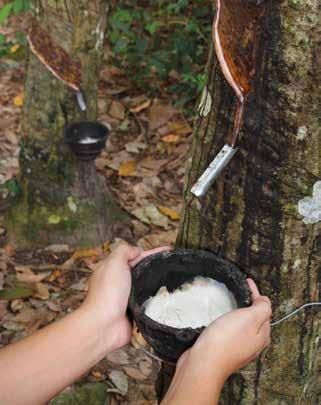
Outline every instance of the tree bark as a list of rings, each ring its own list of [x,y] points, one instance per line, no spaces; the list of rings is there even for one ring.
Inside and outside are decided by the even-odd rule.
[[[298,201],[306,196],[311,196],[313,184],[321,178],[321,119],[320,115],[321,95],[319,83],[320,73],[320,26],[318,22],[320,11],[318,0],[290,0],[281,2],[267,1],[267,13],[262,27],[263,33],[258,59],[254,92],[248,100],[238,152],[204,198],[199,200],[190,193],[191,188],[227,140],[232,129],[236,98],[223,77],[213,49],[210,52],[207,69],[207,108],[199,107],[195,125],[194,138],[187,170],[184,195],[184,205],[177,245],[186,248],[209,249],[236,263],[257,282],[262,293],[270,297],[273,304],[273,318],[278,319],[306,301],[320,301],[321,223],[306,225],[298,211]],[[257,360],[230,378],[225,387],[222,397],[222,404],[321,404],[320,310],[309,309],[272,328],[272,344]]]
[[[82,68],[82,83],[87,106],[87,112],[81,112],[76,101],[75,93],[53,76],[34,54],[29,52],[27,62],[20,159],[20,183],[22,190],[21,198],[15,204],[7,216],[11,236],[19,247],[63,242],[72,245],[95,245],[111,237],[111,226],[119,210],[114,205],[103,178],[96,172],[93,162],[86,163],[77,161],[63,141],[63,127],[72,121],[95,120],[97,111],[96,101],[103,44],[106,27],[108,0],[87,1],[81,0],[49,0],[41,1],[33,0],[32,5],[32,13],[43,29],[49,33],[54,41],[61,46],[74,58],[80,60]]]

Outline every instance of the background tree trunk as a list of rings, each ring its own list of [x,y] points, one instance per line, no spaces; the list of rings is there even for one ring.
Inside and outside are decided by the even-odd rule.
[[[194,140],[186,178],[183,213],[177,244],[182,247],[209,249],[236,263],[257,282],[262,293],[271,297],[275,319],[279,318],[305,302],[320,300],[321,222],[306,226],[298,212],[298,201],[305,196],[311,196],[314,183],[321,178],[321,119],[320,115],[321,95],[319,84],[320,76],[320,49],[319,0],[290,0],[281,2],[267,1],[267,13],[263,28],[263,39],[259,54],[254,94],[250,98],[246,108],[240,148],[228,167],[201,201],[191,195],[190,189],[227,140],[232,127],[236,101],[235,97],[223,78],[213,50],[210,53],[207,71],[208,111],[200,107],[195,124]],[[320,310],[311,309],[272,328],[272,344],[257,361],[230,378],[225,387],[222,404],[321,404]]]
[[[110,225],[118,211],[113,205],[103,177],[96,172],[93,162],[77,162],[63,140],[63,129],[66,124],[79,120],[95,120],[97,111],[96,100],[99,78],[99,71],[103,49],[103,40],[106,28],[107,10],[108,0],[87,1],[81,0],[52,0],[36,1],[32,1],[32,13],[46,32],[74,58],[81,61],[83,86],[88,111],[82,113],[77,104],[75,94],[66,85],[55,78],[33,54],[29,52],[26,71],[25,92],[20,159],[22,196],[9,213],[8,222],[12,237],[21,248],[30,245],[43,245],[62,241],[71,245],[94,245],[110,237]]]

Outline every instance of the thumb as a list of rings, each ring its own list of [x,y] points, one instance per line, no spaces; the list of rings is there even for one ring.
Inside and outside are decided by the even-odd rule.
[[[141,254],[142,250],[141,248],[130,245],[126,243],[122,242],[115,249],[112,253],[112,255],[117,256],[123,258],[126,262],[130,262],[136,258]]]
[[[162,246],[164,247],[160,247],[145,251],[141,250],[141,252],[139,256],[138,256],[133,260],[129,263],[131,267],[135,267],[140,261],[146,257],[159,253],[165,251],[170,251],[173,249],[169,246]]]
[[[261,327],[263,323],[264,323],[271,318],[272,312],[271,302],[268,297],[265,296],[261,296],[256,299],[253,302],[252,306],[250,307],[255,315],[256,321],[257,319],[257,324],[259,324],[259,328]]]

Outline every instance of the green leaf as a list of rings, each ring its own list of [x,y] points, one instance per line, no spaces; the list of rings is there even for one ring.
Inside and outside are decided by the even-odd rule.
[[[14,194],[18,194],[21,190],[19,185],[16,179],[12,179],[8,180],[0,186],[0,189],[6,189],[10,191],[10,192]]]
[[[28,11],[30,8],[30,1],[28,0],[23,0],[23,11]]]
[[[24,7],[24,0],[14,0],[13,3],[13,11],[15,15],[16,15],[22,11],[23,11]]]
[[[6,38],[5,35],[1,34],[0,35],[0,44],[3,44],[4,43]]]
[[[21,32],[17,31],[19,32],[16,32],[16,38],[19,44],[23,46],[26,46],[28,42],[26,37],[25,33]]]
[[[110,403],[108,396],[107,390],[108,386],[103,383],[88,383],[81,386],[71,390],[67,392],[62,393],[55,398],[50,402],[50,405],[102,405],[104,404],[109,405]]]
[[[0,11],[0,24],[2,24],[7,18],[10,14],[12,10],[13,3],[6,3],[8,4],[4,5]]]
[[[158,21],[154,21],[146,25],[146,27],[145,27],[148,32],[152,35],[156,32],[161,25],[162,24]]]
[[[32,296],[34,291],[30,288],[22,286],[18,286],[20,287],[15,287],[10,289],[2,290],[0,290],[0,299],[7,300],[13,300],[22,298],[26,298]]]

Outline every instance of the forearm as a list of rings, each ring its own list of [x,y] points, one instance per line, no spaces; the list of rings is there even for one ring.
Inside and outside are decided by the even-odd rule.
[[[96,320],[87,312],[80,309],[60,320],[52,324],[33,335],[21,341],[8,346],[0,350],[0,404],[5,405],[31,405],[42,404],[46,402],[93,366],[114,348],[117,339],[111,326],[106,339],[106,328],[102,334],[102,327],[98,328]]]
[[[172,383],[161,405],[216,405],[219,399],[221,390],[225,380],[221,373],[212,362],[208,362],[200,361],[196,358],[197,354],[190,353],[181,366],[176,372]]]

